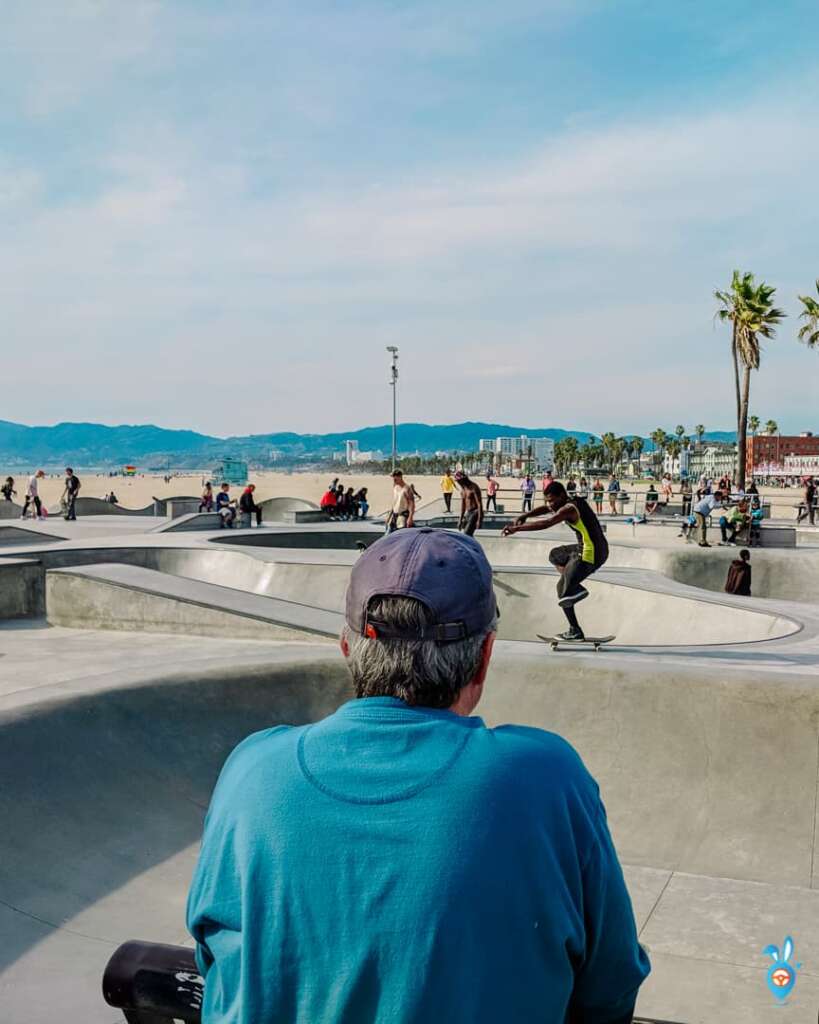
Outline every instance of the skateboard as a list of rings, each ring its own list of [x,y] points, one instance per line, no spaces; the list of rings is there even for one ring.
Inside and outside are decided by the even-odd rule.
[[[553,652],[560,646],[569,647],[575,647],[591,646],[595,651],[599,651],[601,646],[614,640],[616,637],[613,635],[602,637],[593,637],[587,636],[582,640],[566,640],[562,638],[554,636],[545,636],[537,634],[539,639],[549,644]]]

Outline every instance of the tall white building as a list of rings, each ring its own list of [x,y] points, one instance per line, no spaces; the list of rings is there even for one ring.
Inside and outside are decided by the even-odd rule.
[[[353,464],[358,460],[359,452],[359,445],[357,440],[348,440],[345,442],[346,454],[346,462],[348,466]]]
[[[538,469],[552,469],[554,464],[554,441],[549,438],[531,438],[526,435],[521,435],[517,437],[498,437],[494,439],[481,439],[479,443],[479,451],[491,453],[509,458],[531,459]]]

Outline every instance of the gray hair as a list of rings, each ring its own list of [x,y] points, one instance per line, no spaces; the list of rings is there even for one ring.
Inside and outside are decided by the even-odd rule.
[[[481,634],[457,641],[438,643],[433,640],[371,639],[355,633],[345,625],[344,632],[350,651],[347,662],[358,697],[389,696],[399,698],[408,704],[436,708],[449,708],[456,700],[461,690],[475,675],[480,665],[482,648],[486,636],[496,630],[496,619]],[[432,624],[430,613],[421,602],[409,597],[384,597],[371,600],[369,611],[372,617],[395,627],[418,627]]]

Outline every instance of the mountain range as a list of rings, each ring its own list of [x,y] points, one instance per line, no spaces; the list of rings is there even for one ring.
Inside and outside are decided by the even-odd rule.
[[[343,450],[347,440],[357,441],[361,451],[379,450],[387,454],[391,449],[391,425],[373,426],[351,431],[320,434],[302,434],[290,432],[224,437],[212,436],[188,430],[167,429],[153,425],[127,425],[111,426],[89,423],[62,423],[51,426],[30,426],[0,420],[0,465],[7,467],[38,464],[47,467],[69,464],[86,468],[113,468],[132,463],[142,469],[159,468],[166,466],[200,468],[227,456],[243,458],[262,465],[271,464],[271,452],[278,452],[278,460],[288,462],[326,458]],[[398,426],[398,445],[400,453],[468,452],[477,451],[480,439],[507,436],[547,437],[557,440],[572,435],[581,443],[598,438],[588,431],[555,428],[537,429],[494,423],[467,422],[458,424],[433,425],[421,423],[403,423]],[[734,432],[709,432],[704,438],[715,441],[734,441]],[[646,440],[646,450],[652,449],[651,441]]]

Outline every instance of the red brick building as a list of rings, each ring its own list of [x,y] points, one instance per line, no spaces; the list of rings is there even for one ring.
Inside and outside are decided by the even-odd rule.
[[[797,436],[775,435],[760,435],[748,437],[746,451],[746,476],[751,477],[758,468],[771,466],[782,467],[786,456],[819,456],[819,438],[810,432],[805,432]]]

